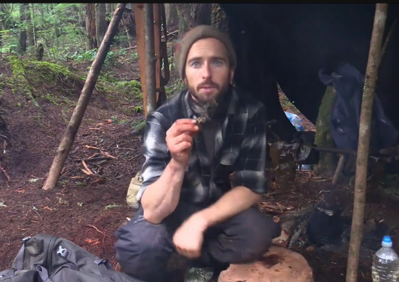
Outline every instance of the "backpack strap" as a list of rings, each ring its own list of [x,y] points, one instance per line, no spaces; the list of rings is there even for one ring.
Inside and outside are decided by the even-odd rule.
[[[107,260],[105,259],[98,259],[94,260],[94,263],[98,265],[101,275],[105,278],[110,278],[110,274],[108,269],[107,266]]]
[[[23,270],[23,266],[24,258],[26,243],[32,237],[26,237],[22,239],[23,243],[14,261],[15,269],[18,270]]]
[[[39,274],[39,275],[43,282],[52,282],[52,281],[49,277],[48,271],[45,267],[38,265],[35,268],[35,269]]]

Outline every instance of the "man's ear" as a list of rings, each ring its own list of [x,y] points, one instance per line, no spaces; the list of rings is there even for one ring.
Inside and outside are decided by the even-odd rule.
[[[230,71],[230,84],[233,84],[234,78],[235,70],[233,67]]]

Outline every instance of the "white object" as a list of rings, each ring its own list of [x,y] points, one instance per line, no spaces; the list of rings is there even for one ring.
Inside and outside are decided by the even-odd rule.
[[[392,241],[390,236],[384,236],[381,244],[382,246],[375,254],[373,258],[372,272],[372,276],[373,282],[397,282],[399,277],[399,260],[398,256],[392,248]]]

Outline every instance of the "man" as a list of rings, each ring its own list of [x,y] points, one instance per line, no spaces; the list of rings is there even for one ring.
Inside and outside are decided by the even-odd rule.
[[[137,196],[141,206],[134,219],[118,230],[116,247],[117,259],[126,273],[148,282],[166,281],[166,265],[171,253],[175,251],[191,260],[194,266],[225,268],[231,263],[243,263],[258,259],[267,251],[272,239],[280,234],[280,227],[253,207],[261,198],[261,194],[265,192],[265,164],[266,152],[265,117],[264,106],[260,103],[252,100],[233,86],[233,81],[236,59],[235,52],[227,35],[210,26],[197,26],[188,32],[182,39],[175,54],[175,62],[181,76],[188,85],[188,89],[175,96],[154,112],[148,115],[144,140],[144,155],[146,159],[142,169],[143,184]],[[197,118],[202,115],[205,106],[215,100],[218,107],[209,113],[210,120],[202,124],[197,123]]]

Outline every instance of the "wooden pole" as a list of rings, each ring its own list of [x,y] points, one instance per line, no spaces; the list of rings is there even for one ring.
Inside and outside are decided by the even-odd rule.
[[[374,100],[375,92],[382,42],[387,14],[388,4],[379,2],[376,6],[373,29],[370,44],[369,56],[367,66],[364,84],[360,118],[359,133],[356,167],[356,172],[354,194],[354,202],[351,231],[350,238],[346,278],[346,282],[356,282],[359,258],[360,247],[362,238],[366,190],[367,178],[367,172],[370,137],[370,129],[372,112],[372,108]]]
[[[146,101],[147,115],[156,109],[156,63],[157,59],[155,55],[154,30],[154,22],[153,7],[153,3],[144,3],[144,26],[146,57],[146,91],[147,97]]]
[[[52,189],[55,187],[68,154],[73,143],[88,104],[93,90],[106,57],[113,38],[116,32],[121,18],[126,6],[126,3],[119,3],[116,8],[106,33],[90,69],[76,106],[63,136],[52,164],[47,178],[42,189],[47,190]]]

